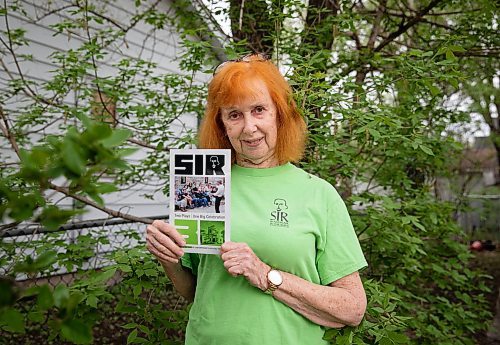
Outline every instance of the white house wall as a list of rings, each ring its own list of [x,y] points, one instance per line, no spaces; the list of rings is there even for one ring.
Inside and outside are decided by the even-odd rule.
[[[20,66],[25,78],[35,82],[34,89],[38,91],[38,86],[50,79],[53,71],[58,67],[51,60],[50,56],[55,53],[78,48],[85,40],[75,35],[55,35],[56,31],[49,26],[69,15],[67,10],[57,14],[52,14],[36,21],[30,21],[16,14],[9,15],[8,22],[10,29],[22,28],[27,31],[25,35],[30,47],[19,47],[18,54],[32,54],[33,61],[21,61]],[[108,47],[108,54],[99,64],[99,77],[113,75],[117,70],[111,65],[124,57],[140,57],[158,64],[153,74],[182,73],[178,65],[178,59],[183,52],[179,37],[174,28],[158,29],[151,35],[152,27],[142,22],[127,32],[125,39],[115,46]],[[139,216],[149,216],[167,214],[167,197],[155,186],[138,184],[125,191],[104,196],[106,207]],[[108,9],[106,15],[112,18],[118,24],[124,26],[129,23],[135,9],[134,0],[118,0],[114,1],[96,1],[102,6],[106,5]],[[47,12],[47,4],[50,3],[50,9],[59,8],[71,2],[62,0],[48,1],[25,0],[20,2],[29,15],[34,19]],[[20,77],[12,56],[2,54],[1,58],[8,71],[0,67],[0,92],[7,91],[9,79]],[[194,114],[182,114],[178,121],[174,121],[171,128],[176,136],[180,136],[184,130],[196,130],[197,120]],[[12,116],[28,101],[24,94],[8,100],[4,105],[5,111]],[[10,149],[6,140],[0,142],[1,158],[16,159],[9,153]],[[80,218],[85,219],[103,218],[108,215],[94,209],[90,210]],[[53,200],[64,199],[58,204],[71,207],[73,201],[55,193]],[[58,124],[45,128],[45,124],[40,124],[37,128],[43,128],[44,134],[58,132]],[[146,151],[139,151],[130,158],[132,165],[146,156]],[[167,12],[172,10],[169,6],[169,1],[161,1],[157,9]],[[195,83],[202,83],[209,77],[200,74],[195,76]],[[6,31],[6,22],[1,17],[0,28],[3,36]],[[160,186],[168,182],[152,178],[149,182]],[[74,105],[74,95],[69,94],[64,101]],[[153,1],[143,1],[141,7],[148,8]],[[30,139],[35,142],[41,137],[35,133]],[[153,194],[152,200],[143,197],[144,194]]]

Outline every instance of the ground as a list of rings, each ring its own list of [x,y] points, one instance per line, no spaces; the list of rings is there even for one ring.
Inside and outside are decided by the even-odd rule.
[[[99,345],[120,345],[127,344],[127,338],[131,331],[120,326],[134,321],[129,314],[115,312],[116,300],[100,306],[100,312],[103,316],[102,320],[96,323],[93,329],[94,344]],[[71,343],[60,340],[49,341],[47,327],[40,328],[40,326],[30,327],[28,323],[26,334],[22,335],[5,334],[0,331],[0,345],[72,345]],[[157,304],[163,304],[166,310],[181,309],[187,307],[187,302],[175,292],[170,289],[166,289],[163,295],[152,298],[151,302]],[[170,340],[172,345],[179,345],[183,344],[183,332],[171,330],[170,334],[166,334],[166,338]]]

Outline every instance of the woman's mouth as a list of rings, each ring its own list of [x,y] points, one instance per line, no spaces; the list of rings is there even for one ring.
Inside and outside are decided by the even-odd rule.
[[[262,141],[263,141],[263,137],[261,138],[249,140],[242,140],[243,143],[247,146],[251,147],[255,147],[259,146]]]

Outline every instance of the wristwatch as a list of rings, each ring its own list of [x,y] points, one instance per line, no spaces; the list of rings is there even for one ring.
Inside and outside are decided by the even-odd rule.
[[[265,291],[265,293],[272,294],[282,283],[283,282],[283,278],[281,272],[273,268],[271,268],[267,274],[267,279],[268,287]]]

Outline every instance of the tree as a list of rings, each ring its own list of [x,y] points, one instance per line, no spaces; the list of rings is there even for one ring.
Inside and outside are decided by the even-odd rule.
[[[255,21],[244,38],[244,51],[255,50],[253,31],[268,32],[274,43],[266,45],[284,65],[307,119],[310,134],[307,154],[302,164],[306,169],[326,178],[339,188],[352,210],[359,237],[369,258],[370,267],[365,276],[374,280],[367,285],[374,303],[381,286],[390,286],[400,299],[398,314],[411,317],[407,322],[407,333],[416,341],[435,343],[468,343],[462,329],[480,329],[481,319],[488,317],[480,308],[476,309],[472,303],[483,303],[480,298],[473,302],[475,273],[466,269],[468,257],[466,247],[452,240],[462,234],[452,218],[457,205],[444,203],[434,198],[431,193],[435,178],[452,174],[453,162],[460,155],[461,145],[450,136],[443,136],[450,125],[467,122],[467,113],[447,108],[445,104],[450,94],[467,90],[464,81],[487,72],[483,67],[485,60],[496,66],[498,43],[494,33],[496,5],[488,2],[432,0],[428,1],[379,1],[373,2],[309,1],[307,5],[300,1],[272,2],[268,8],[272,21]],[[375,328],[383,314],[379,307],[369,308],[367,328],[335,332],[337,344],[354,338],[356,342],[399,341],[406,342],[386,329],[401,329],[401,324]],[[230,14],[239,13],[253,18],[252,8],[240,2],[231,2]],[[452,316],[456,308],[474,316],[469,325],[462,324],[463,320]],[[290,25],[289,18],[297,18],[301,25]],[[469,70],[461,68],[466,62],[474,67]],[[233,34],[238,42],[243,36],[238,32]],[[492,67],[489,72],[497,73],[497,67]],[[491,89],[484,95],[490,100]]]

